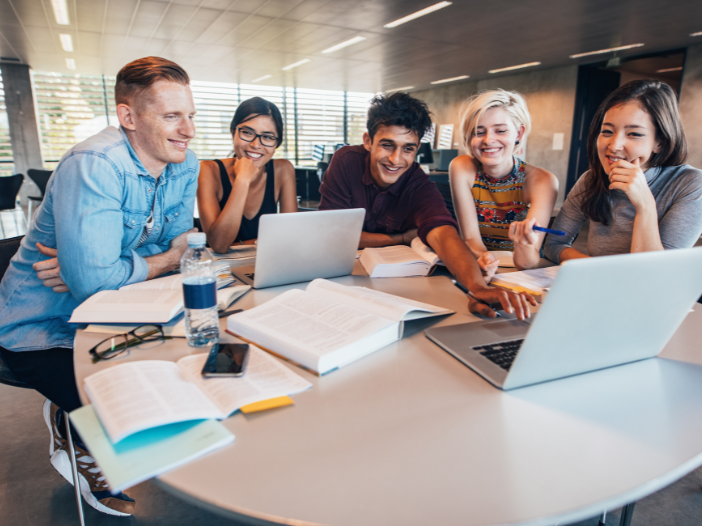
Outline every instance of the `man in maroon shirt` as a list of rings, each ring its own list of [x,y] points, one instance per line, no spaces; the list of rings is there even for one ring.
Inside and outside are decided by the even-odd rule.
[[[536,305],[534,298],[527,294],[515,294],[487,285],[476,260],[459,234],[457,224],[452,217],[436,187],[415,161],[420,139],[431,126],[427,104],[399,91],[389,96],[377,96],[372,102],[368,112],[367,131],[363,136],[363,145],[343,147],[334,154],[320,189],[322,195],[319,210],[361,208],[367,210],[359,248],[407,244],[418,235],[425,244],[432,247],[458,281],[470,290],[469,310],[490,317],[497,316],[488,304],[500,303],[507,312],[514,312],[521,320],[530,316],[529,303]]]

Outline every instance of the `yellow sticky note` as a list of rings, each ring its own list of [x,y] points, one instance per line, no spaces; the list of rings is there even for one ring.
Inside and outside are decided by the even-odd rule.
[[[243,406],[239,409],[244,413],[251,413],[271,409],[285,406],[294,404],[294,402],[289,396],[283,396],[279,397],[261,401]]]

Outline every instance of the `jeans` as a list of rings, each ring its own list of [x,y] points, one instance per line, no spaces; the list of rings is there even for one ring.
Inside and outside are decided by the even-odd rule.
[[[0,347],[0,353],[3,359],[17,379],[23,382],[43,395],[63,410],[70,412],[82,406],[76,384],[73,365],[73,349],[63,348],[54,348],[42,350],[15,352]]]

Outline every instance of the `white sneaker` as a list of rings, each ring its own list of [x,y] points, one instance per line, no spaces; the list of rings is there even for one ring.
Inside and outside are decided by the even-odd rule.
[[[78,446],[74,440],[74,448],[77,459],[77,468],[81,494],[86,503],[95,509],[103,513],[118,516],[131,516],[135,505],[135,501],[123,493],[112,495],[104,476],[91,455],[84,449]],[[51,434],[50,449],[50,459],[52,466],[73,486],[73,480],[68,441],[60,435],[56,422],[56,414],[59,408],[48,399],[43,404],[43,416]]]

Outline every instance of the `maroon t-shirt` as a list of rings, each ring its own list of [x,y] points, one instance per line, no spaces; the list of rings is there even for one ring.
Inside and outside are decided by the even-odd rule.
[[[363,145],[343,147],[335,153],[325,174],[320,188],[321,198],[319,210],[362,208],[366,209],[363,230],[370,233],[394,234],[417,228],[419,237],[427,245],[426,237],[431,230],[439,226],[448,225],[458,228],[437,188],[416,162],[392,185],[386,190],[380,189],[373,180],[370,173],[370,154]]]

